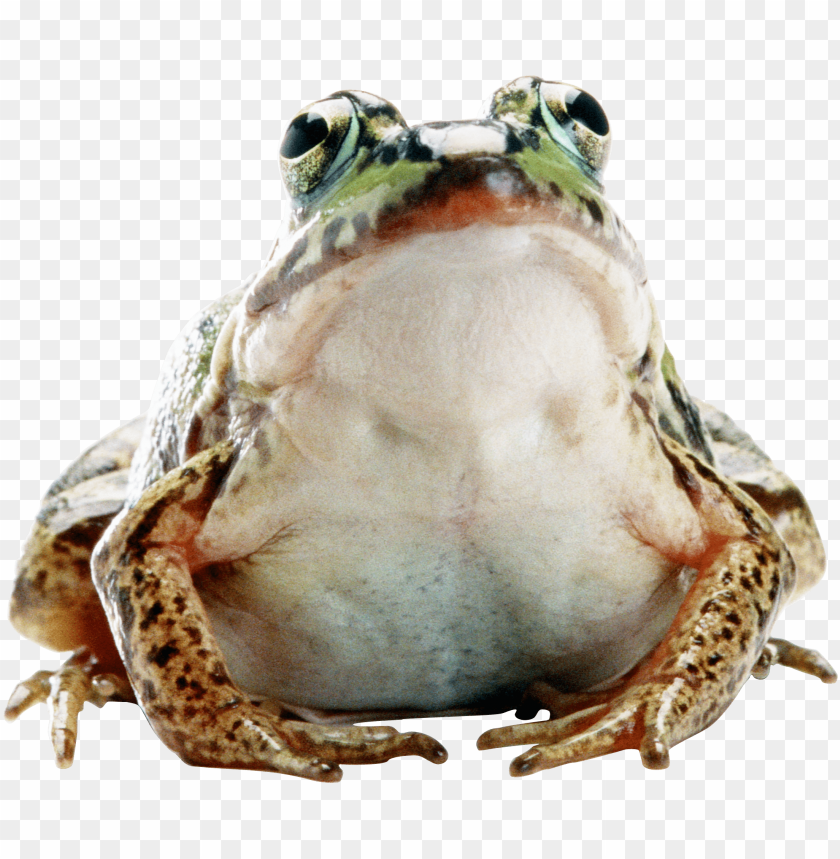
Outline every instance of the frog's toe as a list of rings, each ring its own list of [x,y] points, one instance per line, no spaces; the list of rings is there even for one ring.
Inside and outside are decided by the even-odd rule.
[[[442,745],[430,736],[418,732],[399,733],[393,727],[329,726],[302,722],[288,721],[283,723],[283,734],[291,745],[300,751],[319,755],[343,764],[366,764],[381,763],[399,756],[416,755],[437,764],[442,764],[447,760],[448,754]]]
[[[252,769],[274,772],[324,782],[336,782],[342,778],[341,764],[381,763],[394,757],[415,754],[437,763],[446,761],[446,751],[431,737],[417,733],[401,734],[391,727],[328,726],[281,718],[266,713],[250,702],[241,701],[210,715],[210,720],[191,729],[159,732],[166,743],[184,762],[195,766]]]
[[[559,742],[587,728],[596,722],[607,710],[601,706],[596,706],[562,718],[524,724],[512,725],[491,729],[483,733],[477,740],[478,750],[485,750],[532,743]]]
[[[582,761],[633,748],[638,749],[644,766],[650,769],[663,769],[669,765],[669,748],[695,731],[686,731],[685,724],[674,712],[675,693],[667,682],[649,682],[628,688],[624,693],[615,695],[609,703],[599,703],[561,718],[533,723],[507,726],[485,732],[479,737],[477,745],[481,750],[530,743],[538,744],[512,761],[510,771],[512,776],[524,776],[565,764]],[[595,693],[593,700],[601,699],[601,693]]]
[[[6,721],[14,721],[25,711],[39,703],[46,701],[50,693],[50,679],[54,672],[42,670],[37,672],[27,679],[18,683],[8,700],[4,713]]]
[[[766,679],[773,664],[778,664],[793,668],[804,673],[812,675],[829,684],[837,682],[837,674],[829,662],[817,651],[801,647],[783,639],[770,638],[764,647],[752,670],[752,675],[759,679]]]
[[[110,674],[92,674],[96,661],[86,648],[80,648],[56,671],[38,671],[29,679],[21,682],[12,693],[5,709],[5,719],[12,721],[37,703],[48,702],[51,710],[51,723],[50,734],[58,768],[68,768],[74,759],[78,728],[78,716],[87,701],[101,708],[108,700],[131,700],[131,692],[126,681]]]

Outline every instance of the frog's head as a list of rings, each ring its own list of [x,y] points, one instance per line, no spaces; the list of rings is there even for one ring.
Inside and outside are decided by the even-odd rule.
[[[608,156],[611,138],[607,117],[595,98],[574,86],[523,76],[494,93],[484,119],[430,123],[409,127],[391,103],[361,91],[340,91],[303,109],[291,122],[280,149],[281,170],[294,207],[290,234],[276,245],[262,273],[252,287],[247,304],[252,313],[274,305],[283,308],[297,291],[336,267],[416,235],[446,232],[483,224],[556,223],[589,246],[597,247],[604,259],[621,265],[636,283],[644,282],[644,267],[634,242],[603,196],[601,178]]]

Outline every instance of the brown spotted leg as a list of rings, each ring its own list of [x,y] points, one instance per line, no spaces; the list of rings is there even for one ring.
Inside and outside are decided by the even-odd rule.
[[[144,493],[136,507],[119,516],[98,546],[93,562],[94,578],[137,699],[163,743],[191,765],[274,771],[321,781],[338,781],[341,777],[340,763],[379,763],[396,756],[416,754],[438,764],[446,760],[446,750],[432,738],[418,733],[401,734],[389,727],[325,726],[277,718],[255,706],[232,680],[211,629],[202,601],[194,588],[189,565],[190,547],[236,455],[234,444],[226,441],[193,457],[183,468],[173,470]]]
[[[111,673],[98,673],[97,661],[85,647],[79,649],[56,671],[38,671],[30,678],[18,684],[10,697],[5,710],[5,719],[15,721],[21,714],[34,705],[48,701],[51,713],[51,739],[55,753],[57,766],[63,769],[71,765],[74,758],[78,729],[78,716],[85,704],[89,702],[100,708],[109,701],[134,701],[133,693],[125,678]]]
[[[483,749],[528,743],[538,744],[512,761],[510,774],[518,776],[631,748],[639,749],[644,766],[654,769],[668,767],[670,748],[709,726],[725,711],[753,670],[777,661],[817,675],[831,683],[835,672],[820,656],[768,636],[777,613],[796,583],[792,557],[762,510],[751,498],[672,441],[663,438],[663,449],[703,522],[708,539],[698,556],[679,559],[699,572],[664,640],[614,688],[602,692],[552,696],[548,684],[536,685],[523,705],[523,715],[534,714],[536,703],[546,703],[553,716],[548,721],[509,726],[484,732],[477,743]]]

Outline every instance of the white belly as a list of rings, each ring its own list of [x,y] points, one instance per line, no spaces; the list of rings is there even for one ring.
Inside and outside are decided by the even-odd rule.
[[[548,678],[574,689],[587,688],[626,671],[662,638],[683,596],[685,583],[671,565],[621,531],[565,535],[538,511],[523,511],[515,518],[458,534],[429,522],[352,521],[312,527],[219,577],[199,578],[199,588],[233,676],[247,690],[283,701],[326,710],[420,710],[425,712],[492,706],[501,698],[510,708],[531,680]]]
[[[589,688],[626,671],[663,637],[686,590],[686,578],[667,547],[697,538],[696,517],[638,408],[607,344],[620,327],[606,324],[582,289],[583,269],[565,284],[546,281],[559,270],[540,256],[542,246],[517,233],[506,272],[495,233],[477,244],[475,260],[462,263],[463,239],[446,265],[446,247],[438,248],[436,270],[411,281],[428,249],[381,264],[325,311],[321,330],[299,338],[309,352],[287,358],[296,375],[277,371],[278,385],[244,435],[243,452],[197,542],[200,560],[233,562],[196,578],[233,677],[250,692],[322,710],[482,709],[510,707],[531,680],[552,679],[570,688]],[[268,328],[252,335],[262,362],[274,334]],[[489,279],[474,262],[493,253],[494,279]]]

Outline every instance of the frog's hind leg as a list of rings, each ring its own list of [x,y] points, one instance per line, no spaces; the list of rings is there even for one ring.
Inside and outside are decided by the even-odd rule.
[[[691,555],[671,559],[697,569],[697,576],[663,641],[635,668],[607,690],[571,695],[553,694],[549,686],[532,688],[521,715],[535,715],[536,703],[549,707],[550,720],[493,729],[480,736],[477,747],[485,749],[528,743],[537,744],[512,762],[510,774],[518,776],[631,748],[639,749],[644,766],[654,769],[668,767],[670,748],[711,725],[727,708],[751,673],[764,673],[775,661],[815,675],[827,683],[837,678],[832,668],[820,655],[769,636],[775,616],[795,586],[796,573],[792,557],[767,515],[748,495],[670,439],[662,437],[662,449],[704,524],[707,540]]]
[[[794,600],[816,584],[825,574],[826,560],[824,548],[813,515],[803,494],[790,477],[780,471],[747,433],[738,427],[729,416],[707,403],[696,401],[702,419],[710,434],[712,447],[718,466],[727,477],[759,503],[788,547],[796,567],[796,585],[789,599]],[[824,657],[817,652],[781,639],[769,639],[752,672],[754,677],[765,680],[772,665],[779,664],[816,676],[826,683],[836,682],[837,675]]]
[[[21,634],[41,645],[57,651],[75,651],[69,660],[56,671],[41,671],[16,686],[4,714],[11,721],[36,703],[48,701],[52,710],[52,736],[58,766],[69,766],[73,759],[77,715],[87,700],[101,707],[107,700],[135,700],[91,578],[90,561],[93,548],[114,516],[120,511],[126,496],[129,464],[139,441],[144,421],[143,417],[109,435],[80,457],[49,489],[19,563],[10,609],[10,621]]]
[[[438,764],[446,760],[446,751],[433,738],[417,733],[399,733],[391,727],[313,724],[276,716],[253,703],[230,676],[200,597],[194,586],[190,564],[195,539],[217,494],[224,491],[228,472],[236,458],[234,443],[225,441],[195,455],[184,467],[174,469],[147,489],[137,504],[121,513],[98,545],[93,562],[93,576],[108,612],[127,669],[140,704],[158,736],[189,765],[276,771],[320,781],[337,781],[341,776],[340,764],[379,763],[401,755],[418,755]]]
[[[724,475],[755,500],[767,514],[789,550],[796,566],[796,586],[789,599],[796,599],[820,581],[825,572],[826,562],[824,547],[811,511],[803,494],[790,477],[776,467],[771,460],[745,431],[739,428],[729,416],[709,404],[698,400],[696,404],[704,424],[708,430],[717,466]]]

